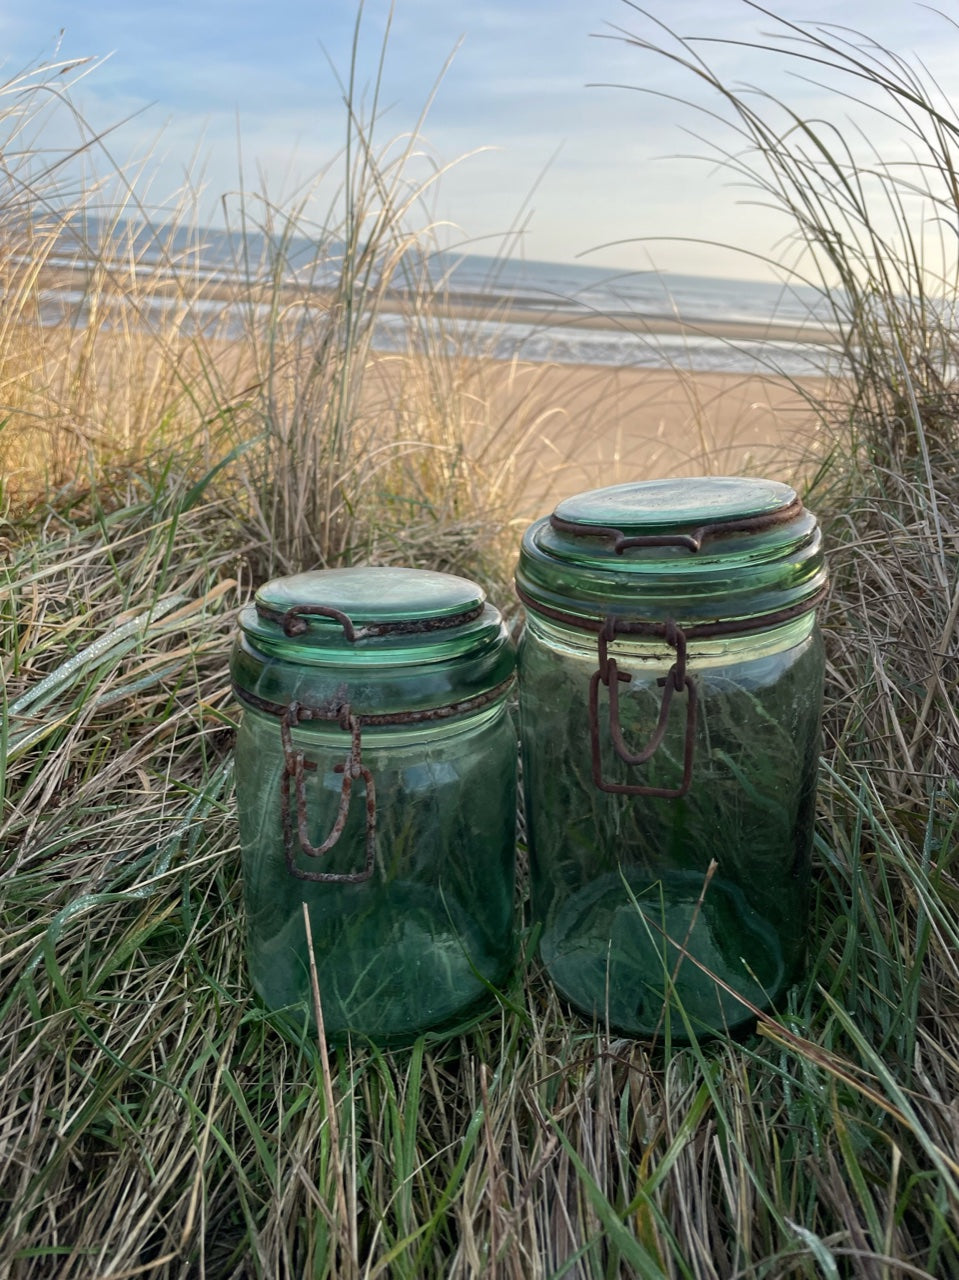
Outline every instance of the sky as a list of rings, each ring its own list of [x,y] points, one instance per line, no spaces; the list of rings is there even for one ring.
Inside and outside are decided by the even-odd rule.
[[[803,78],[771,55],[747,47],[775,24],[743,0],[646,0],[647,16],[624,0],[394,0],[365,0],[356,45],[357,98],[369,113],[377,82],[379,115],[372,128],[373,145],[390,158],[429,105],[408,172],[412,183],[431,182],[410,216],[415,224],[437,223],[440,240],[482,253],[510,252],[532,259],[742,277],[767,275],[760,256],[781,251],[783,221],[758,208],[725,167],[683,157],[705,149],[689,128],[728,146],[732,137],[720,122],[694,115],[671,99],[697,98],[698,82],[662,55],[637,48],[624,34],[670,41],[656,19],[683,35],[737,42],[696,45],[732,83],[763,85],[799,108],[842,123],[853,109],[839,94]],[[0,110],[16,100],[19,74],[40,62],[94,59],[83,70],[64,71],[57,80],[92,130],[112,129],[104,141],[112,161],[133,175],[142,200],[163,207],[185,184],[195,192],[201,221],[217,222],[224,193],[262,186],[277,205],[312,198],[318,211],[341,174],[346,121],[341,80],[348,79],[357,18],[355,0],[34,0],[3,6],[0,35]],[[940,13],[910,0],[793,0],[775,7],[776,15],[806,24],[843,22],[903,56],[917,56],[959,101],[959,2],[940,0]],[[77,136],[75,119],[62,107],[30,125],[35,146],[70,147]],[[872,118],[868,140],[892,154],[904,144],[881,118]],[[757,251],[760,257],[710,248],[709,240]]]

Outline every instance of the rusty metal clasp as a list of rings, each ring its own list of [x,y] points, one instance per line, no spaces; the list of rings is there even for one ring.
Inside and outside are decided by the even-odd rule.
[[[658,722],[647,744],[638,752],[631,752],[625,743],[620,722],[618,685],[632,681],[631,674],[619,671],[617,661],[607,653],[609,642],[615,638],[617,619],[611,615],[606,618],[598,637],[598,668],[591,679],[589,689],[589,719],[593,780],[598,789],[608,793],[649,796],[674,799],[686,795],[691,782],[694,752],[698,697],[696,684],[686,670],[686,635],[671,619],[663,625],[663,637],[668,645],[676,651],[676,660],[665,677],[657,681],[664,690]],[[671,704],[675,693],[685,691],[687,698],[682,780],[678,788],[663,788],[634,783],[614,783],[605,781],[602,776],[599,712],[599,684],[608,688],[610,738],[617,756],[629,766],[647,763],[661,746],[667,730]]]
[[[331,831],[322,844],[314,845],[309,839],[305,778],[306,770],[316,770],[316,765],[305,760],[303,752],[294,748],[291,730],[304,719],[319,718],[294,700],[285,710],[279,723],[284,757],[284,771],[280,781],[282,818],[287,869],[291,875],[301,879],[332,883],[360,883],[369,879],[374,871],[376,824],[375,784],[372,774],[362,763],[360,722],[344,701],[337,717],[340,727],[351,734],[351,747],[345,763],[334,766],[334,772],[343,774],[338,812]],[[320,858],[337,843],[344,830],[351,802],[353,781],[363,778],[366,795],[366,848],[364,869],[351,873],[315,872],[298,869],[295,862],[297,849],[310,858]],[[295,793],[295,816],[291,800],[291,791]]]

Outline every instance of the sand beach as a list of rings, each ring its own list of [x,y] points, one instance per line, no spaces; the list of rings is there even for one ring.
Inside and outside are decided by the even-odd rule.
[[[520,366],[493,388],[494,404],[519,395],[534,423],[517,451],[516,466],[528,474],[523,515],[535,515],[549,509],[565,494],[609,484],[667,476],[755,473],[790,481],[815,447],[818,418],[799,387],[783,379],[731,374],[576,366]],[[814,395],[824,387],[808,386]]]
[[[471,452],[481,465],[502,470],[500,489],[507,497],[508,514],[520,522],[548,512],[563,496],[588,489],[640,479],[703,474],[759,474],[790,483],[811,466],[822,445],[821,424],[814,404],[829,395],[828,380],[681,370],[476,360],[461,362],[458,395],[478,409],[471,431]],[[408,370],[408,356],[380,356],[366,387],[373,414],[395,414],[398,382]]]
[[[378,348],[375,342],[363,383],[361,411],[370,429],[371,448],[402,440],[411,415],[452,415],[458,428],[446,438],[466,447],[474,473],[484,475],[483,490],[503,517],[521,522],[550,510],[565,494],[638,479],[699,474],[757,474],[790,481],[815,458],[820,424],[815,405],[830,395],[827,378],[762,372],[749,349],[760,343],[772,369],[781,350],[785,359],[808,350],[812,369],[836,338],[817,324],[782,323],[759,315],[753,322],[714,314],[694,321],[659,313],[574,311],[534,304],[532,299],[460,291],[424,298],[389,289],[378,301],[378,314],[411,335],[422,331],[424,314],[436,332],[435,349],[420,358],[401,337],[396,352]],[[98,283],[97,308],[108,329],[98,347],[98,379],[114,389],[131,379],[129,340],[112,340],[126,331],[131,313],[160,335],[179,298],[190,299],[192,282],[162,268],[128,279],[118,267]],[[72,325],[95,283],[86,268],[59,266],[42,272],[43,297],[55,323]],[[238,385],[246,385],[258,377],[245,364],[246,339],[241,327],[232,338],[204,338],[221,373],[235,363]],[[541,357],[504,359],[478,353],[493,350],[496,332],[521,327],[536,334]],[[209,315],[228,319],[237,299],[236,284],[210,278],[192,284]],[[335,309],[338,300],[328,290],[290,283],[283,289],[283,304],[293,309]],[[170,351],[161,341],[141,372],[140,382],[150,383]],[[618,364],[603,363],[588,335],[614,338]],[[696,367],[696,341],[711,341],[715,368]],[[245,286],[241,296],[266,309],[268,298]],[[429,448],[445,437],[429,434]],[[565,356],[547,359],[554,346]]]

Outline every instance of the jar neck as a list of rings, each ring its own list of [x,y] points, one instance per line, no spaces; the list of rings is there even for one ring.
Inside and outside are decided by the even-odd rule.
[[[514,685],[512,675],[508,681],[482,694],[436,708],[378,713],[353,712],[349,702],[310,705],[297,702],[285,705],[264,700],[234,685],[234,691],[246,713],[261,721],[287,725],[292,732],[305,733],[311,737],[337,740],[354,725],[365,737],[412,738],[457,732],[478,727],[501,716]]]
[[[816,624],[815,610],[810,610],[772,627],[699,638],[694,632],[686,638],[686,660],[702,665],[713,665],[768,656],[794,647],[808,638]],[[527,634],[552,648],[564,651],[578,658],[596,660],[599,638],[597,630],[575,627],[544,616],[529,608],[526,615]],[[607,643],[611,653],[645,662],[656,661],[671,663],[675,655],[673,649],[664,637],[639,635],[615,630]]]

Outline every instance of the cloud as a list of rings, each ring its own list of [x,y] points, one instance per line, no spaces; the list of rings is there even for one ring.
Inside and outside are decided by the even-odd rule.
[[[736,136],[724,126],[661,96],[691,97],[712,110],[722,105],[666,57],[631,45],[616,28],[674,45],[665,31],[620,0],[399,0],[383,54],[389,0],[366,0],[356,49],[360,98],[368,111],[384,55],[377,139],[384,144],[413,126],[445,62],[456,49],[424,129],[425,158],[413,171],[419,176],[477,149],[491,149],[453,168],[440,185],[435,207],[473,236],[508,231],[537,182],[529,241],[531,256],[568,258],[599,241],[658,233],[749,236],[772,244],[779,227],[742,206],[743,193],[730,189],[729,175],[667,157],[704,148],[683,130],[701,130],[733,147]],[[327,58],[347,77],[353,51],[355,8],[352,0],[145,0],[135,5],[108,0],[70,6],[65,20],[62,0],[31,0],[0,17],[8,71],[54,48],[59,27],[67,25],[61,51],[68,56],[114,54],[75,90],[75,101],[96,129],[131,117],[108,145],[123,164],[148,154],[155,164],[151,192],[175,191],[189,171],[205,174],[211,200],[236,184],[239,149],[250,182],[261,168],[283,196],[333,165],[347,125],[341,92]],[[749,46],[775,25],[740,0],[646,0],[672,29],[698,38],[693,48],[734,82],[763,84],[809,111],[842,121],[853,108],[818,84],[826,69],[795,65]],[[901,0],[846,0],[840,16],[896,49],[919,51],[947,85],[954,78],[959,35],[946,18]],[[803,21],[832,22],[837,14],[834,0],[802,0]],[[882,148],[896,145],[874,120],[872,137]],[[45,137],[65,139],[70,123],[63,120]]]

